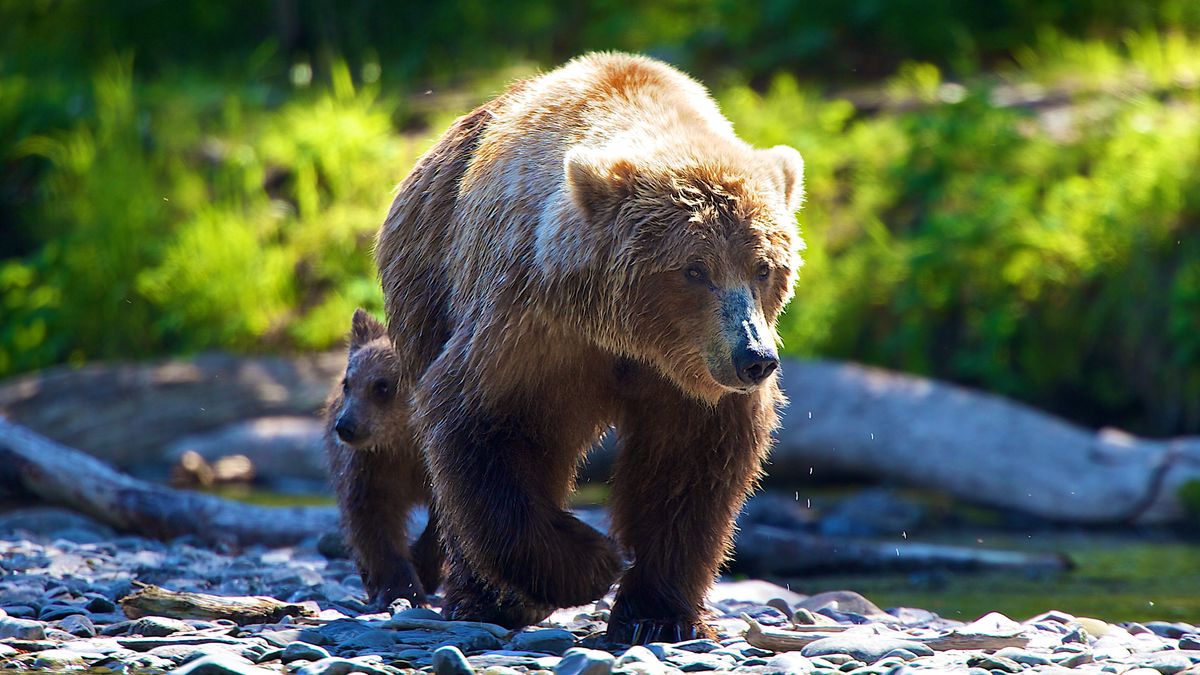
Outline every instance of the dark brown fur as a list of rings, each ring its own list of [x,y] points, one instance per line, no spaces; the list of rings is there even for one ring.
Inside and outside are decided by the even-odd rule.
[[[372,606],[381,607],[400,597],[416,605],[426,604],[426,593],[435,591],[441,580],[444,560],[435,516],[431,508],[428,525],[410,551],[407,532],[407,520],[413,506],[431,503],[430,482],[421,454],[412,437],[408,422],[408,399],[397,391],[399,376],[398,357],[383,325],[359,309],[352,322],[346,374],[331,392],[326,408],[326,446],[331,478],[337,497],[347,542],[353,552]],[[336,427],[340,422],[355,433],[352,438],[342,439]]]
[[[608,632],[617,641],[640,642],[703,635],[702,600],[730,547],[734,516],[757,479],[782,398],[773,374],[747,384],[731,358],[752,348],[773,354],[775,321],[791,294],[801,246],[792,215],[800,200],[800,158],[792,149],[755,150],[738,139],[701,86],[663,64],[635,57],[597,54],[521,85],[455,123],[405,179],[380,234],[376,250],[392,338],[403,356],[400,380],[412,398],[411,428],[425,451],[450,564],[444,612],[450,617],[519,626],[540,620],[554,608],[590,602],[621,581]],[[583,524],[566,510],[578,459],[612,425],[622,443],[611,494],[614,541]],[[619,548],[635,561],[624,572]]]

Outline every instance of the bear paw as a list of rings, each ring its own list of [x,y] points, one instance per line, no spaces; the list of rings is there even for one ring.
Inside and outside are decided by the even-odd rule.
[[[443,617],[448,620],[490,623],[513,629],[539,623],[551,614],[555,608],[551,606],[535,603],[511,590],[500,590],[484,586],[476,580],[471,580],[468,584],[453,586],[447,591],[442,611]]]
[[[538,602],[556,607],[567,607],[585,604],[604,596],[616,581],[624,564],[613,541],[572,516],[563,513],[565,517],[556,524],[557,536],[547,539],[546,549],[530,551],[532,564],[511,566],[501,577],[510,584]]]

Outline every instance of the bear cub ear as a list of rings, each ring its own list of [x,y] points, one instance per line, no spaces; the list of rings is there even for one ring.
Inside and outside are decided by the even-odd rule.
[[[614,211],[623,201],[632,195],[637,172],[632,162],[606,153],[577,146],[568,151],[564,159],[564,170],[567,187],[576,205],[580,207],[590,221]]]
[[[776,185],[781,191],[786,205],[789,211],[795,211],[800,207],[804,197],[803,174],[804,162],[799,152],[789,146],[779,145],[761,152],[769,173],[773,175]]]
[[[354,350],[361,347],[374,340],[387,335],[386,327],[362,308],[357,308],[353,314],[350,336],[350,349]]]

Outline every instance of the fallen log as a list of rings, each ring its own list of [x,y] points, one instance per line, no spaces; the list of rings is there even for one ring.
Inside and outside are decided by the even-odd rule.
[[[944,383],[850,364],[787,360],[782,367],[782,386],[792,402],[784,412],[767,478],[793,484],[837,472],[935,489],[976,503],[1017,511],[1056,521],[1092,524],[1167,523],[1183,517],[1177,491],[1187,481],[1200,479],[1200,437],[1159,440],[1137,438],[1118,431],[1084,429],[1012,401]],[[305,432],[295,423],[260,423],[250,420],[279,415],[312,415],[345,362],[341,352],[287,358],[241,358],[218,354],[148,364],[92,365],[76,370],[62,368],[20,378],[0,386],[0,415],[126,469],[148,461],[166,464],[163,449],[184,435],[200,435],[188,443],[253,456],[248,445],[263,445],[265,458],[280,455],[269,447],[319,448],[316,423]],[[610,442],[595,451],[583,470],[586,478],[603,480],[611,463],[614,451]],[[301,462],[309,473],[319,464],[315,451],[305,450]],[[225,445],[233,437],[247,448]]]
[[[315,616],[317,612],[303,605],[284,602],[266,596],[218,596],[206,594],[173,591],[153,585],[143,585],[139,590],[121,599],[120,604],[126,616],[133,619],[149,616],[160,616],[181,619],[230,620],[240,625],[278,622],[286,616],[298,617]]]
[[[192,535],[205,544],[245,546],[251,544],[286,546],[337,528],[338,518],[334,507],[264,507],[235,502],[204,494],[172,489],[135,479],[82,452],[64,446],[18,425],[0,419],[0,491],[73,509],[119,530],[161,539]]]
[[[939,490],[976,503],[1010,509],[1056,521],[1092,524],[1165,523],[1184,516],[1177,491],[1187,481],[1200,479],[1200,437],[1150,441],[1114,430],[1091,431],[1003,398],[936,381],[854,365],[815,361],[788,361],[782,368],[782,384],[790,399],[768,470],[771,476],[807,477],[816,471],[850,473]]]

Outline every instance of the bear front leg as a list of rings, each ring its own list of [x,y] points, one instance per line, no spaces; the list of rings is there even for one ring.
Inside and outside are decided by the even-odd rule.
[[[665,383],[646,387],[627,406],[617,427],[622,446],[614,469],[610,505],[615,534],[635,562],[622,578],[609,622],[608,637],[616,643],[641,644],[659,641],[672,642],[710,635],[703,621],[705,597],[731,548],[734,520],[758,476],[775,422],[775,401],[778,394],[773,386],[750,394],[728,394],[714,407],[689,399]]]
[[[562,430],[582,426],[563,423],[553,406],[539,407],[527,399],[514,406],[487,406],[461,392],[461,377],[453,377],[445,385],[435,382],[417,397],[420,422],[444,540],[461,554],[463,565],[494,589],[511,590],[538,606],[564,607],[582,604],[603,596],[617,577],[622,563],[614,543],[563,509],[579,455],[590,439],[572,437]],[[475,611],[455,610],[454,618],[474,618]],[[463,601],[457,607],[477,607],[480,603]],[[450,578],[447,585],[452,588],[460,582]]]
[[[517,628],[538,623],[550,615],[556,607],[535,602],[511,587],[499,588],[489,583],[474,572],[460,553],[451,553],[442,614],[446,619],[476,621],[496,624],[509,628]]]
[[[406,599],[415,606],[427,605],[426,595],[410,555],[407,539],[407,519],[412,507],[420,500],[419,491],[405,479],[412,473],[411,461],[384,450],[356,450],[339,446],[332,454],[332,478],[340,507],[343,527],[348,545],[354,556],[368,596],[368,603],[375,608],[385,608],[395,599]]]

